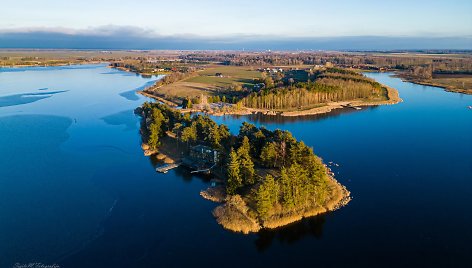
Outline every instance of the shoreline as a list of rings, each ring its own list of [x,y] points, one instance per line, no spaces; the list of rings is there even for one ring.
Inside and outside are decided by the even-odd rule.
[[[208,111],[204,109],[181,109],[182,114],[183,113],[203,112],[210,115],[217,116],[233,115],[240,116],[256,114],[271,115],[275,116],[276,115],[290,117],[307,116],[323,114],[329,113],[337,109],[350,108],[356,109],[362,107],[388,105],[393,105],[404,101],[400,98],[398,90],[382,84],[382,85],[387,91],[387,100],[377,101],[370,101],[357,100],[325,103],[323,106],[313,108],[305,110],[295,111],[280,111],[261,109],[243,107],[239,109],[230,109],[223,111],[214,110]],[[144,91],[138,91],[139,94],[156,100],[166,104],[174,108],[178,106],[178,104],[162,97]]]
[[[158,160],[163,162],[166,164],[171,164],[179,162],[182,158],[178,155],[182,153],[174,146],[173,145],[177,142],[170,137],[164,137],[161,144],[158,149],[154,150],[150,149],[149,145],[147,143],[143,142],[141,145],[142,151],[143,149],[144,156],[150,157],[154,157]]]
[[[178,108],[178,104],[174,102],[169,100],[162,97],[157,96],[153,94],[149,93],[145,91],[147,89],[141,90],[136,91],[136,93],[144,96],[150,98],[154,99],[169,106],[170,108],[174,108],[174,110],[177,106]],[[182,111],[184,111],[183,109]]]
[[[111,66],[109,65],[108,67],[113,69],[117,69],[125,72],[134,73],[138,75],[145,76],[153,76],[166,75],[170,73],[171,72],[166,72],[150,73],[146,73],[135,71],[125,67],[119,67]]]
[[[1,65],[0,68],[13,68],[11,69],[18,68],[37,67],[58,67],[65,66],[82,65],[86,65],[101,64],[105,64],[109,62],[103,61],[91,61],[89,62],[84,62],[64,63],[52,64],[44,65],[46,64],[32,65],[23,65],[19,64],[9,65]]]
[[[459,93],[463,94],[472,95],[472,90],[463,89],[459,89],[452,86],[445,85],[427,81],[423,81],[419,79],[409,77],[404,74],[400,72],[396,71],[397,72],[393,72],[393,77],[395,77],[399,78],[404,82],[412,83],[418,85],[428,86],[440,88],[447,92],[455,93]]]
[[[221,179],[218,186],[209,187],[205,190],[200,191],[200,196],[205,199],[222,204],[213,209],[212,213],[218,223],[225,229],[235,232],[240,232],[246,234],[260,231],[262,229],[275,229],[303,219],[336,210],[347,205],[351,200],[350,192],[334,178],[334,175],[329,167],[325,164],[321,163],[324,171],[320,181],[324,192],[319,196],[313,195],[311,199],[302,205],[288,209],[280,205],[275,206],[273,211],[269,217],[263,219],[257,216],[253,197],[239,194],[231,195],[227,195],[225,185],[218,174],[214,173],[215,178]],[[167,164],[177,163],[183,158],[184,151],[173,133],[167,131],[160,141],[159,149],[153,150],[144,140],[141,146],[145,156],[152,157]],[[145,121],[143,112],[136,112],[142,116]]]
[[[227,209],[234,210],[235,208],[228,208],[228,198],[225,192],[225,188],[221,185],[214,187],[208,187],[207,189],[200,191],[200,196],[204,199],[221,204],[212,211],[212,213],[219,224],[228,230],[235,232],[240,232],[247,234],[253,232],[257,232],[262,229],[275,229],[302,220],[302,219],[312,217],[329,212],[335,211],[347,205],[352,199],[351,194],[346,187],[339,183],[331,173],[328,177],[327,183],[332,196],[329,200],[325,201],[323,205],[304,208],[300,211],[296,212],[292,211],[281,215],[276,215],[262,223],[248,214],[248,208],[242,209],[236,209],[241,216],[246,219],[246,224],[234,224],[234,220],[229,218],[224,219],[228,215]],[[146,157],[154,157],[158,160],[166,164],[176,163],[180,161],[179,152],[173,144],[177,142],[173,138],[166,136],[158,150],[151,150],[146,143],[142,143],[141,147]],[[329,173],[328,166],[324,165]]]
[[[268,219],[262,222],[251,216],[251,214],[245,200],[239,196],[233,196],[229,198],[225,195],[223,186],[211,187],[199,193],[205,199],[217,203],[223,203],[214,209],[212,213],[216,220],[225,229],[237,233],[241,233],[245,234],[256,233],[263,229],[277,229],[304,219],[335,211],[347,205],[352,200],[351,193],[332,176],[328,176],[328,181],[332,198],[328,200],[322,205],[320,205],[304,208],[300,211],[292,211],[282,214],[273,215]],[[236,199],[239,204],[234,205]]]

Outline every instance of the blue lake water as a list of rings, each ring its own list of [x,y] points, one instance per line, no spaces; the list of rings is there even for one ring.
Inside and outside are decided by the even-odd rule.
[[[248,235],[235,234],[221,229],[210,213],[216,205],[201,198],[198,193],[209,186],[209,178],[193,176],[181,168],[165,174],[155,173],[152,160],[144,156],[140,147],[139,120],[132,110],[147,99],[134,92],[159,78],[146,78],[108,68],[104,65],[60,67],[0,69],[0,267],[11,267],[16,263],[40,262],[46,264],[56,263],[63,267],[166,267],[213,266],[234,267],[270,266],[277,267],[301,265],[324,267],[469,267],[472,262],[472,121],[472,96],[446,92],[437,88],[406,83],[385,73],[368,73],[370,77],[398,89],[404,102],[397,105],[339,111],[329,115],[298,118],[269,117],[265,116],[215,117],[216,121],[227,124],[232,131],[237,131],[241,122],[247,121],[273,129],[287,129],[314,149],[327,162],[332,160],[341,166],[334,168],[337,179],[352,192],[353,201],[341,210],[305,220],[280,229]]]

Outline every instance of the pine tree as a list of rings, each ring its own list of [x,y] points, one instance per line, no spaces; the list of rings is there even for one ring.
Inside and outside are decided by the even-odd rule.
[[[240,147],[238,149],[238,154],[241,155],[249,155],[250,147],[249,138],[246,136],[244,136]]]
[[[165,118],[160,109],[156,108],[153,108],[152,113],[152,119],[154,124],[156,124],[156,125],[159,130],[163,128],[163,126],[165,123]],[[159,134],[160,136],[160,133]]]
[[[266,188],[269,192],[270,196],[270,202],[271,206],[275,205],[279,200],[279,186],[277,182],[275,181],[274,177],[269,174],[265,176],[264,182],[263,182]]]
[[[185,98],[182,104],[182,107],[185,109],[191,109],[193,106],[192,100],[190,98],[186,98],[186,100]]]
[[[154,150],[158,148],[159,144],[160,126],[157,124],[153,122],[150,126],[149,129],[150,133],[148,141],[148,144],[152,150],[153,148]]]
[[[192,126],[186,127],[182,130],[181,137],[180,137],[183,143],[184,142],[191,143],[196,141],[197,137],[196,125],[194,124],[190,125]]]
[[[219,128],[216,124],[216,126],[210,127],[209,130],[208,140],[209,140],[211,144],[214,148],[218,148],[220,145],[221,138],[220,135]]]
[[[220,126],[219,124],[218,130],[220,138],[220,144],[221,142],[223,146],[226,143],[228,143],[229,139],[231,136],[231,134],[227,126],[223,124],[221,124]]]
[[[228,195],[234,195],[238,189],[242,186],[242,180],[240,172],[240,165],[239,161],[238,156],[234,151],[232,148],[229,156],[229,160],[227,168],[227,185],[226,190]]]
[[[255,183],[255,173],[254,164],[252,160],[246,156],[247,157],[241,157],[240,159],[241,169],[241,174],[243,178],[244,185],[251,185]]]
[[[270,191],[266,186],[265,184],[261,184],[256,193],[256,210],[259,216],[262,220],[266,220],[269,215],[269,212],[272,206],[271,201]]]
[[[283,206],[287,209],[291,209],[294,208],[295,204],[293,197],[292,181],[288,173],[287,175],[287,170],[284,168],[282,168],[280,180],[281,183],[282,201]]]
[[[271,142],[269,143],[268,143],[262,148],[260,157],[262,161],[266,167],[275,167],[276,163],[276,159],[277,155],[276,147],[275,143]]]
[[[237,152],[238,158],[239,156],[240,166],[240,172],[243,178],[243,181],[244,185],[251,185],[255,183],[255,175],[254,164],[252,160],[249,152],[250,148],[249,140],[247,136],[244,136],[242,143]]]

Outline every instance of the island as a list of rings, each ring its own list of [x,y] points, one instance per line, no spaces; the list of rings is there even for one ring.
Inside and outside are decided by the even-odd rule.
[[[142,116],[141,132],[143,139],[143,147],[147,155],[155,155],[172,166],[183,165],[195,173],[209,173],[216,178],[215,185],[200,193],[205,198],[222,204],[212,211],[218,223],[228,230],[245,233],[257,232],[263,228],[277,228],[302,219],[337,209],[347,204],[351,200],[349,191],[334,179],[334,175],[310,147],[299,141],[288,131],[278,130],[273,131],[244,122],[241,126],[238,135],[232,135],[226,125],[219,125],[207,115],[198,114],[192,116],[188,113],[184,113],[165,104],[146,102],[135,111]]]

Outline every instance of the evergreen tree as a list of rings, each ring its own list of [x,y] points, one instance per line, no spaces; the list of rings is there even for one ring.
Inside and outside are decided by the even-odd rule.
[[[231,134],[227,126],[223,124],[220,124],[218,128],[219,134],[221,141],[220,143],[223,145],[227,144],[229,143],[229,139],[231,136]]]
[[[238,154],[240,157],[243,156],[248,156],[249,158],[250,147],[249,138],[246,136],[244,136],[241,143],[240,147],[238,149]]]
[[[275,143],[271,142],[270,142],[266,144],[262,149],[260,157],[263,163],[266,167],[275,167],[276,163],[277,154],[276,147]]]
[[[227,183],[226,190],[228,195],[232,195],[236,194],[236,192],[242,185],[242,179],[240,173],[240,165],[239,161],[238,156],[234,151],[232,148],[231,150],[227,167]]]
[[[196,141],[197,137],[197,135],[196,124],[192,123],[191,126],[187,127],[186,127],[182,130],[180,140],[181,138],[182,142],[192,143]]]
[[[261,184],[256,193],[256,210],[259,216],[262,220],[266,220],[268,218],[270,209],[272,208],[270,189],[267,188],[265,184]]]
[[[152,113],[152,119],[154,124],[156,124],[156,125],[159,130],[163,129],[166,122],[165,122],[166,120],[163,114],[159,108],[153,108]],[[159,134],[160,136],[160,133]]]
[[[186,100],[185,98],[182,104],[182,107],[185,109],[191,109],[193,106],[192,100],[190,98],[186,98]]]
[[[301,166],[297,164],[293,164],[288,168],[287,173],[288,177],[291,179],[290,186],[291,194],[294,206],[298,207],[303,203],[304,195],[303,186],[304,182],[303,171],[301,168]],[[287,191],[289,191],[288,188]]]
[[[237,152],[238,157],[240,162],[240,171],[243,178],[243,181],[244,185],[250,185],[254,184],[255,180],[255,175],[254,164],[249,153],[250,149],[250,147],[249,140],[247,136],[244,136],[243,139],[242,143]]]
[[[282,201],[283,206],[287,209],[293,209],[295,205],[293,197],[292,185],[292,181],[288,173],[287,175],[287,170],[284,168],[282,168],[280,180],[281,183]]]
[[[220,146],[221,137],[220,136],[219,128],[218,126],[214,126],[209,128],[208,139],[210,142],[212,146],[212,147],[217,148]]]
[[[250,158],[246,157],[242,157],[240,160],[241,168],[241,174],[243,178],[244,185],[251,185],[255,183],[255,173],[254,164],[252,160]]]
[[[264,182],[263,182],[270,195],[270,202],[271,206],[275,205],[279,200],[279,186],[277,182],[275,181],[274,177],[269,174],[265,176]]]
[[[250,136],[257,131],[257,129],[255,125],[250,123],[244,122],[243,122],[240,128],[239,133],[239,137]]]
[[[150,136],[149,134],[148,145],[149,145],[151,149],[157,149],[159,145],[159,138],[161,130],[159,125],[153,122],[150,126],[149,128]]]

